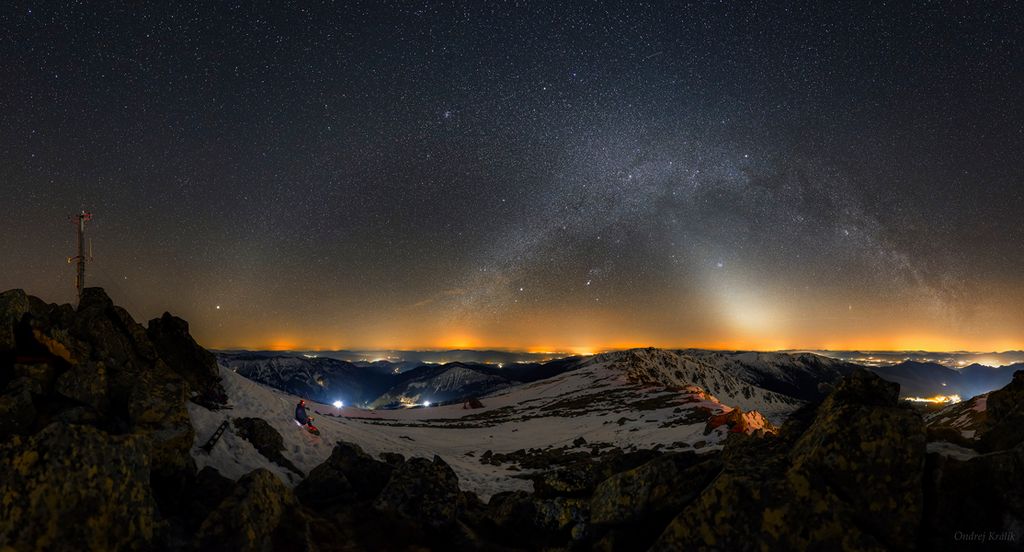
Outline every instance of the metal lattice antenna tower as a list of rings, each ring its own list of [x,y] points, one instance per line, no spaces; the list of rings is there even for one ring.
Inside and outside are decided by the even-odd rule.
[[[85,250],[85,223],[93,218],[90,212],[83,210],[79,214],[69,217],[70,221],[76,224],[77,235],[78,255],[71,257],[67,257],[67,263],[70,264],[77,260],[76,285],[77,296],[80,302],[85,284],[85,263],[92,260],[91,249],[91,241],[89,255],[87,256]]]

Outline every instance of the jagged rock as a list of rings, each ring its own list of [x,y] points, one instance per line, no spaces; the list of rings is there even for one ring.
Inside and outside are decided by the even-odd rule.
[[[573,446],[576,447],[582,447],[588,444],[588,443],[585,438],[581,437],[577,437],[573,442]]]
[[[721,465],[717,458],[702,457],[691,451],[664,455],[638,467],[612,476],[598,485],[590,500],[591,519],[594,524],[614,525],[636,522],[647,518],[675,514],[695,498],[721,469]]]
[[[222,550],[262,552],[284,548],[285,542],[291,550],[306,540],[303,534],[308,521],[300,514],[292,491],[271,472],[264,469],[256,469],[240,479],[232,492],[202,523],[197,538],[199,550]]]
[[[26,440],[18,438],[0,448],[0,464],[5,467],[0,486],[0,548],[11,547],[17,550],[138,550],[151,548],[156,528],[155,504],[149,490],[149,474],[145,439],[134,436],[112,436],[90,427],[54,423]]]
[[[301,476],[306,475],[281,453],[285,448],[283,439],[279,432],[263,419],[257,418],[237,418],[233,420],[237,434],[251,443],[261,455],[281,466],[286,468]]]
[[[0,354],[16,350],[16,328],[30,307],[27,295],[23,289],[13,289],[0,293]]]
[[[1020,531],[1024,524],[1024,430],[1021,426],[1024,422],[1024,371],[1018,371],[1011,382],[1003,388],[989,393],[980,427],[980,449],[989,452],[965,459],[959,459],[936,453],[929,453],[925,483],[925,515],[924,546],[940,547],[955,539],[955,530],[963,535],[980,534],[986,536],[986,543],[994,546],[1002,544],[1020,544]],[[1013,535],[1009,542],[1002,542],[989,537]]]
[[[717,428],[724,426],[729,433],[744,433],[748,434],[759,432],[775,433],[779,430],[756,411],[744,412],[738,406],[728,411],[710,417],[706,423],[704,435],[708,435]]]
[[[376,460],[367,454],[356,444],[339,441],[327,460],[312,470],[307,478],[297,486],[296,493],[303,503],[320,506],[335,506],[355,499],[370,500],[376,497],[388,482],[395,467],[390,464]]]
[[[1024,441],[1024,371],[1018,371],[1014,373],[1012,381],[1004,387],[988,394],[985,421],[981,430],[981,448],[986,451],[1003,450],[1013,448]]]
[[[456,474],[440,457],[435,456],[433,461],[422,458],[411,458],[395,469],[390,479],[373,504],[380,511],[396,514],[407,519],[412,519],[434,529],[449,527],[455,523],[460,501],[460,491]]]
[[[169,367],[185,379],[191,388],[199,394],[199,403],[204,404],[226,404],[227,396],[221,384],[218,366],[214,355],[198,345],[189,333],[189,324],[185,321],[166,312],[161,317],[149,321],[146,333],[160,356]]]
[[[923,422],[918,414],[897,402],[898,387],[860,368],[843,380],[818,408],[812,424],[790,448],[785,427],[782,438],[757,438],[740,436],[727,442],[723,455],[724,470],[705,491],[670,523],[651,550],[671,550],[708,548],[744,550],[756,547],[771,549],[849,549],[866,550],[907,549],[915,546],[923,508],[922,481],[925,442]]]

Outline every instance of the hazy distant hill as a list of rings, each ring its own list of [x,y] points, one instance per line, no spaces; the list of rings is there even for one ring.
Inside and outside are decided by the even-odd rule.
[[[1005,386],[1012,380],[1014,371],[1024,369],[1024,363],[998,367],[992,367],[975,364],[961,369],[954,369],[935,363],[926,363],[911,361],[906,361],[895,365],[871,368],[883,378],[901,384],[900,395],[904,397],[930,397],[938,395],[958,395],[964,400]]]

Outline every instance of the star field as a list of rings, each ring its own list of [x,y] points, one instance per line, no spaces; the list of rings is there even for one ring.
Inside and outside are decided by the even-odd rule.
[[[74,231],[65,216],[86,208],[96,215],[88,230],[96,253],[86,275],[142,320],[169,310],[189,320],[206,346],[259,348],[472,347],[582,351],[639,345],[743,348],[1024,349],[1024,229],[1024,133],[1022,11],[1018,6],[929,3],[787,6],[776,3],[513,3],[347,2],[329,6],[180,4],[151,6],[73,3],[12,3],[0,8],[0,198],[0,288],[21,287],[52,302],[72,301]]]

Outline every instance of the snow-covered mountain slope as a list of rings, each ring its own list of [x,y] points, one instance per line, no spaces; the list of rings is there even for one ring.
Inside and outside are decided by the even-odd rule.
[[[219,365],[238,373],[252,380],[304,397],[330,403],[340,400],[347,404],[367,404],[373,401],[393,385],[398,375],[387,365],[362,366],[336,359],[320,357],[315,358],[271,353],[246,353],[219,353],[217,357]]]
[[[597,355],[585,362],[589,365],[603,366],[624,374],[631,381],[644,384],[656,384],[677,388],[697,386],[718,398],[724,403],[738,406],[744,410],[755,410],[777,424],[803,403],[800,399],[765,389],[746,379],[754,379],[755,369],[751,363],[744,364],[727,354],[709,351],[674,351],[650,348],[614,352]],[[765,369],[772,368],[783,372],[782,367],[764,362]]]
[[[439,366],[422,367],[405,375],[417,375],[395,385],[373,402],[370,406],[374,408],[404,404],[418,404],[428,401],[434,404],[458,399],[483,396],[515,384],[512,380],[458,363],[453,363]]]
[[[835,384],[859,366],[847,362],[809,353],[728,352],[720,351],[694,350],[684,350],[679,353],[712,365],[746,382],[764,389],[802,400],[811,401],[823,399]]]
[[[319,438],[308,433],[291,419],[298,398],[248,379],[224,367],[220,369],[232,409],[212,411],[191,403],[188,408],[197,434],[193,454],[199,467],[210,465],[234,479],[259,466],[277,473],[285,483],[296,484],[298,476],[267,460],[229,428],[209,455],[200,448],[223,421],[231,417],[259,417],[270,423],[285,438],[284,456],[306,473],[328,457],[337,439],[355,443],[374,456],[386,452],[425,457],[440,455],[457,471],[462,486],[486,499],[498,491],[531,489],[532,483],[522,477],[540,469],[538,462],[557,465],[558,458],[603,453],[613,449],[716,450],[731,428],[725,421],[732,409],[698,388],[668,389],[661,383],[633,380],[623,370],[600,362],[592,362],[557,376],[504,389],[496,394],[481,398],[483,408],[466,409],[461,405],[391,410],[368,410],[311,403],[309,409],[322,433]],[[741,418],[746,431],[769,426],[763,417],[749,412]]]
[[[961,402],[949,405],[937,410],[926,413],[924,417],[928,428],[934,432],[938,430],[949,430],[957,432],[962,439],[974,440],[978,437],[979,431],[983,429],[987,415],[987,406],[988,394],[983,394]]]

